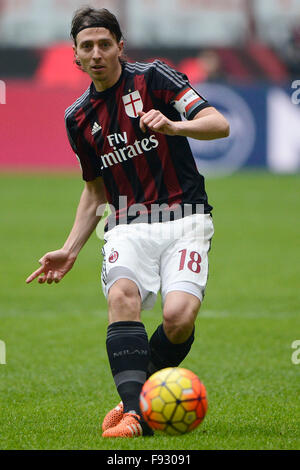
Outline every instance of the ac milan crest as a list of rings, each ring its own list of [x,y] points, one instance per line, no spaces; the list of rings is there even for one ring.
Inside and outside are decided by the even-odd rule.
[[[137,90],[122,97],[125,108],[126,113],[129,117],[133,118],[137,118],[138,116],[138,112],[142,111],[143,109],[143,103],[140,94],[141,93]]]
[[[109,258],[109,262],[111,263],[115,263],[118,259],[119,255],[117,251],[113,251],[110,255]]]

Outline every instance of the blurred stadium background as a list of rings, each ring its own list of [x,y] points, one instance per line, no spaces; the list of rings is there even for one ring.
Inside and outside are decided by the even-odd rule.
[[[34,168],[72,169],[77,165],[66,138],[63,119],[64,109],[84,91],[89,83],[89,78],[74,67],[69,35],[71,18],[75,9],[85,3],[98,7],[108,7],[120,18],[126,41],[126,52],[129,60],[147,61],[158,57],[187,74],[192,84],[226,115],[231,123],[231,139],[212,143],[192,142],[199,166],[204,174],[223,172],[230,173],[244,167],[266,168],[276,172],[298,172],[300,168],[300,146],[298,93],[300,73],[300,0],[92,0],[88,3],[81,0],[0,0],[0,75],[2,94],[0,111],[1,115],[1,168],[27,169]]]

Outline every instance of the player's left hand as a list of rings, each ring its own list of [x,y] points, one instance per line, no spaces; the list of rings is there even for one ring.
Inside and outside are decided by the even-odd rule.
[[[140,117],[140,127],[143,132],[146,132],[147,128],[152,131],[167,135],[176,135],[177,130],[176,123],[170,120],[159,111],[153,109],[146,113],[142,111],[138,113]]]

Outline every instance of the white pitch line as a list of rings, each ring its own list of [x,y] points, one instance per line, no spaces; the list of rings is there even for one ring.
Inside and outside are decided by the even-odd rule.
[[[225,318],[229,317],[244,318],[273,318],[274,320],[279,319],[296,318],[300,318],[299,313],[295,312],[249,312],[251,311],[238,313],[238,312],[219,311],[215,310],[204,310],[199,312],[199,318],[203,317],[204,318]]]

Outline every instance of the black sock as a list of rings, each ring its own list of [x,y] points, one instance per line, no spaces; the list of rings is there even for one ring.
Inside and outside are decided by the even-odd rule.
[[[190,337],[184,343],[176,344],[171,343],[165,334],[162,323],[153,334],[151,338],[149,343],[150,347],[150,359],[148,367],[147,376],[148,377],[158,370],[169,367],[177,367],[182,362],[189,352],[193,343],[194,339],[194,329]]]
[[[146,380],[149,357],[149,344],[147,334],[143,322],[125,321],[123,322],[116,322],[108,326],[106,346],[112,373],[118,392],[123,403],[125,413],[132,411],[140,415],[139,400],[139,396],[143,385]]]

